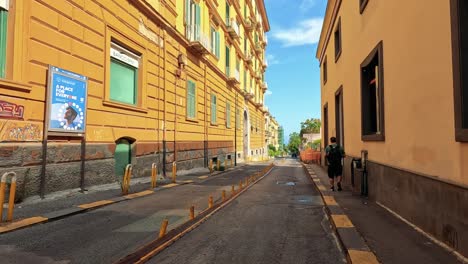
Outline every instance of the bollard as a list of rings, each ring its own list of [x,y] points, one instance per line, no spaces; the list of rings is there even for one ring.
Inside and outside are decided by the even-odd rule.
[[[176,183],[176,176],[177,168],[177,164],[174,160],[172,170],[172,183]]]
[[[212,208],[213,206],[213,197],[211,196],[209,196],[209,208]]]
[[[189,217],[190,215],[190,220],[193,220],[195,217],[194,211],[194,207],[193,204],[190,208],[190,212]]]
[[[224,189],[222,192],[222,201],[224,202],[226,199],[226,192]]]
[[[233,163],[233,159],[231,157],[231,168],[235,167],[234,166]]]
[[[161,224],[159,235],[159,238],[161,238],[165,236],[168,224],[168,219],[164,219],[162,223]]]
[[[220,167],[220,161],[218,158],[217,163],[217,170],[220,171],[221,170]]]
[[[243,186],[242,185],[242,180],[240,180],[239,183],[239,190],[242,190]]]
[[[7,177],[11,174],[12,175],[10,187],[9,200],[7,217],[7,221],[11,221],[13,218],[14,204],[16,189],[16,183],[17,179],[16,174],[15,172],[7,172],[2,175],[0,185],[0,222],[3,221],[3,206],[5,197],[5,193]]]
[[[151,185],[153,189],[157,187],[157,167],[155,163],[153,163],[152,166],[151,184]]]
[[[210,175],[213,171],[213,162],[211,159],[209,165]]]
[[[126,167],[122,183],[122,193],[123,195],[127,195],[129,191],[129,188],[132,171],[132,165],[130,164],[129,163]]]
[[[246,178],[245,181],[245,185],[247,188],[248,182],[248,178]]]
[[[235,192],[235,188],[233,184],[231,187],[231,196],[234,196]]]

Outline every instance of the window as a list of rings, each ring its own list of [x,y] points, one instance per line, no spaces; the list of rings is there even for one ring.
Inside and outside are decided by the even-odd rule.
[[[381,41],[361,64],[361,102],[362,124],[362,140],[367,141],[385,141],[384,128],[384,87],[383,74],[383,45]]]
[[[326,56],[322,65],[323,77],[323,84],[326,84],[327,80],[327,58]]]
[[[240,111],[238,108],[236,111],[236,121],[235,119],[236,124],[234,125],[236,125],[236,129],[240,129]]]
[[[362,14],[368,3],[368,0],[359,0],[360,10],[360,14]]]
[[[211,124],[216,124],[217,122],[217,100],[216,95],[212,94],[211,95]]]
[[[244,72],[244,91],[247,91],[247,76],[248,72],[246,69]]]
[[[342,52],[342,48],[341,29],[341,17],[338,21],[334,34],[335,48],[335,63],[340,57]]]
[[[211,50],[214,55],[218,58],[220,58],[220,37],[219,32],[214,29],[214,27],[211,27]]]
[[[248,48],[247,38],[244,38],[244,55],[247,56],[247,52]]]
[[[200,37],[200,29],[201,31],[200,25],[201,17],[200,6],[192,0],[185,0],[185,14],[186,34],[188,39],[193,41],[194,40],[198,40]]]
[[[226,70],[226,74],[229,78],[230,74],[230,50],[228,46],[226,46],[226,57],[225,64]]]
[[[4,1],[0,1],[0,78],[4,78],[6,75],[6,53],[7,39],[8,19],[8,15],[9,5],[8,0],[7,1],[3,0]]]
[[[187,83],[187,102],[186,117],[190,119],[195,119],[196,117],[196,84],[192,81],[189,80]]]
[[[226,126],[227,128],[231,128],[231,106],[229,102],[227,102],[226,105]]]
[[[455,136],[457,141],[462,142],[468,142],[468,2],[464,0],[451,0],[452,24],[452,42],[453,56],[454,92],[455,128]]]
[[[230,6],[228,2],[226,1],[226,25],[230,25]]]
[[[110,100],[128,104],[137,105],[138,72],[140,56],[135,54],[120,46],[112,42],[110,53],[111,57],[110,70]]]

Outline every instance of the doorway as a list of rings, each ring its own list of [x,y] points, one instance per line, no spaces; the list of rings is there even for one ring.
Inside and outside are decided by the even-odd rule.
[[[344,147],[344,121],[343,100],[343,87],[341,86],[337,91],[335,95],[335,101],[336,129],[336,133],[337,143],[343,147]]]
[[[114,157],[115,161],[115,174],[119,179],[121,181],[123,177],[125,170],[126,166],[131,163],[131,142],[127,139],[122,138],[116,141],[116,148]]]

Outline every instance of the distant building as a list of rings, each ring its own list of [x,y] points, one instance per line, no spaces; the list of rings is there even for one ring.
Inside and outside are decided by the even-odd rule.
[[[280,147],[283,146],[284,146],[284,130],[282,126],[281,125],[278,129],[278,143]]]
[[[464,255],[468,255],[468,92],[468,1],[462,0],[436,1],[417,1],[397,0],[385,1],[363,0],[357,1],[329,0],[316,54],[321,70],[321,95],[323,130],[322,145],[327,146],[330,136],[336,136],[339,144],[343,145],[346,153],[344,179],[357,192],[363,192],[360,173],[352,177],[351,170],[352,159],[367,158],[368,196],[372,199],[387,207]]]

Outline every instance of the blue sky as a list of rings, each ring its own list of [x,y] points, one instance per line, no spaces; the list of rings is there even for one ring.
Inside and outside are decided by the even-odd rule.
[[[320,70],[315,54],[320,33],[327,0],[265,0],[268,15],[271,28],[268,34],[267,58],[269,65],[266,72],[266,78],[269,87],[265,99],[271,113],[284,128],[285,139],[287,143],[290,133],[300,131],[300,123],[308,118],[320,118]]]

